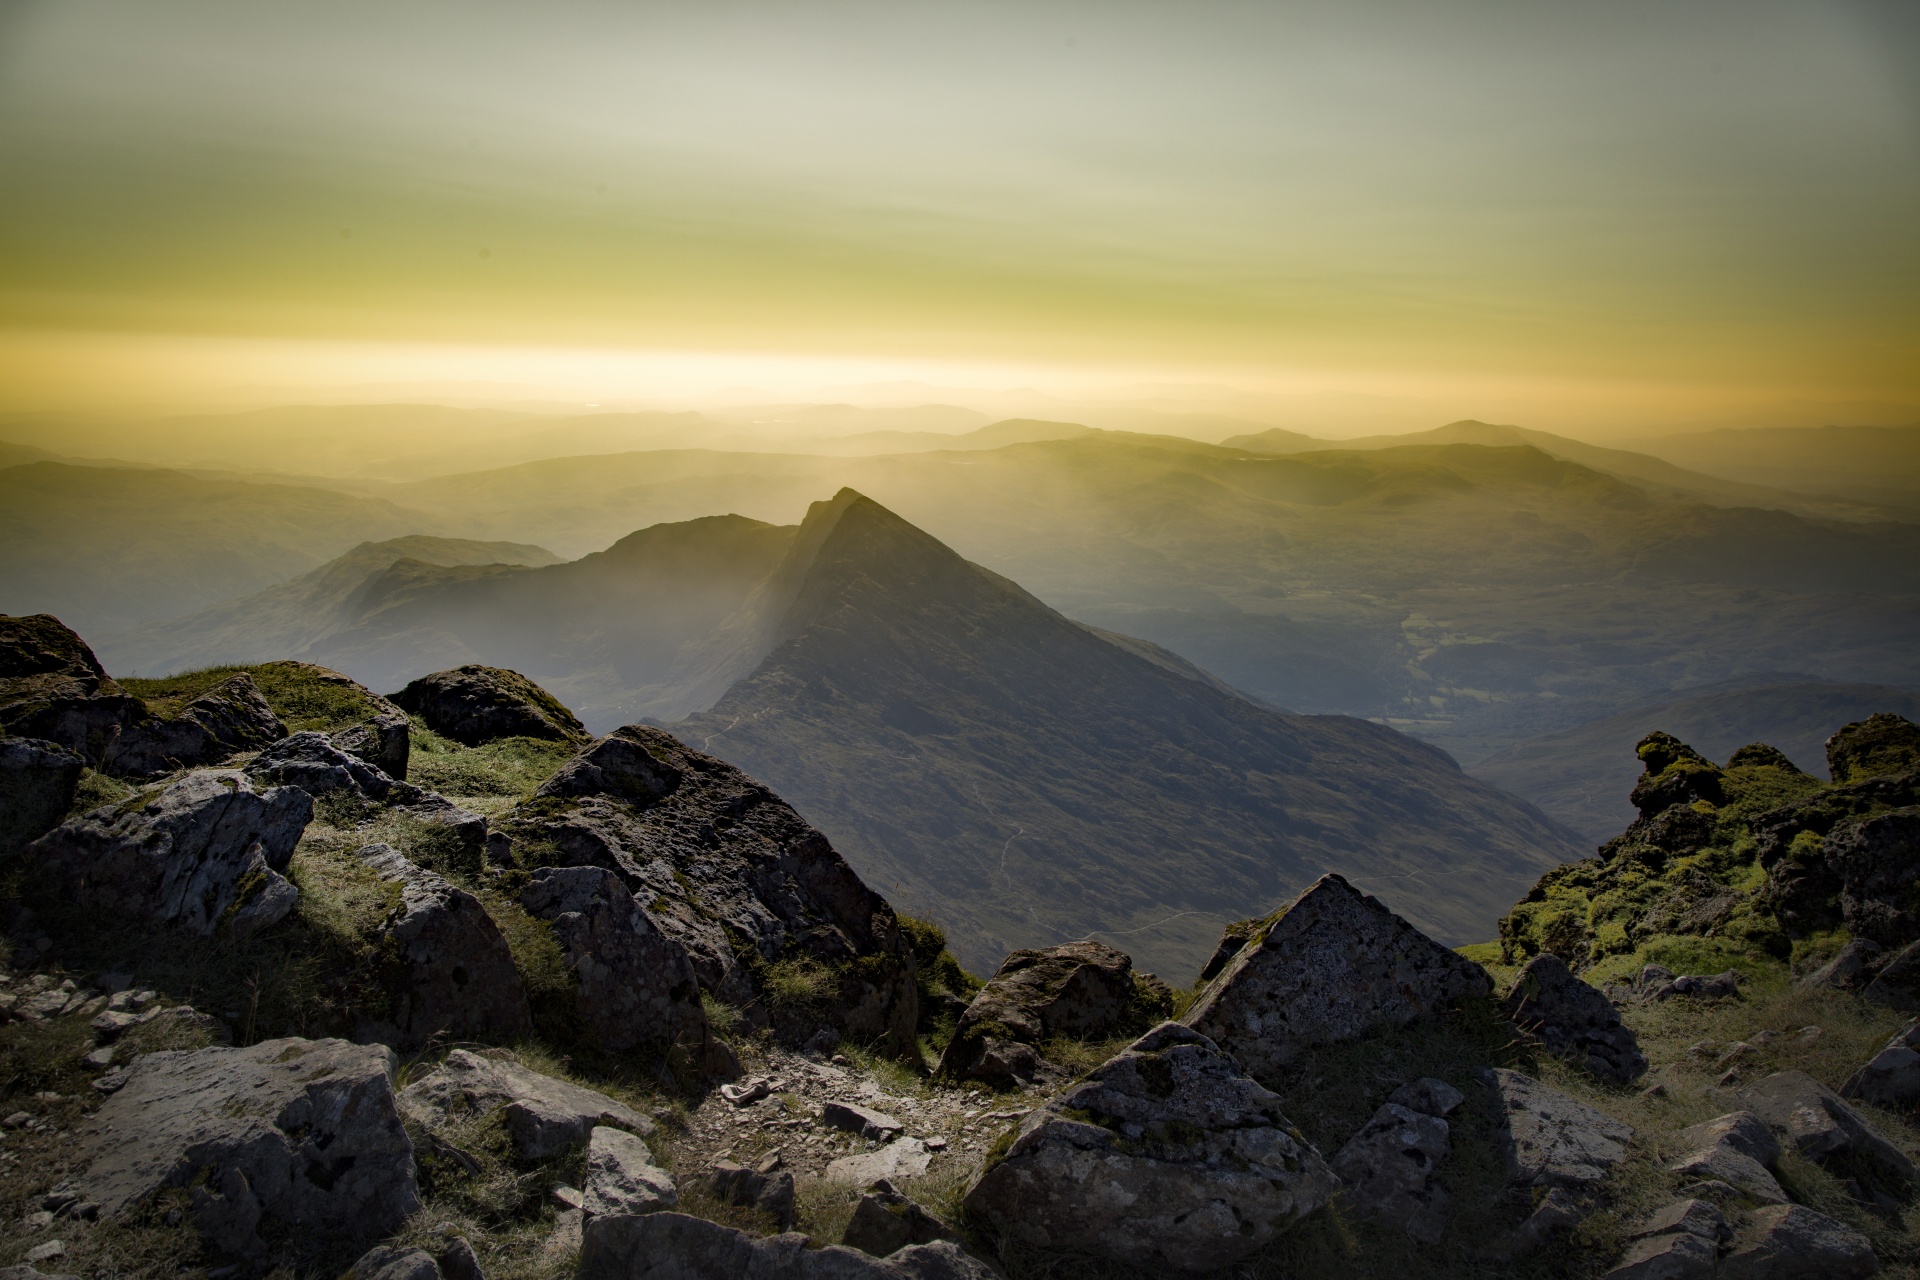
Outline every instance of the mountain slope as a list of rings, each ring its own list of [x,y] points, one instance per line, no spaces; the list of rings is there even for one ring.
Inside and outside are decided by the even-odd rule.
[[[1920,510],[1920,425],[1896,427],[1732,428],[1674,434],[1631,442],[1639,449],[1692,470],[1751,484],[1770,485]]]
[[[1579,852],[1571,837],[1524,804],[1462,774],[1443,753],[1364,720],[1278,714],[1151,662],[1062,617],[1014,584],[969,562],[872,501],[846,490],[811,510],[773,584],[751,604],[773,644],[763,660],[710,710],[672,727],[687,742],[736,762],[787,796],[834,840],[864,877],[906,907],[942,920],[967,963],[988,966],[1009,949],[1099,934],[1181,983],[1190,980],[1226,922],[1265,909],[1327,870],[1338,870],[1387,898],[1438,936],[1462,941],[1482,937],[1532,875]]]
[[[95,650],[110,670],[162,675],[205,666],[266,661],[296,653],[357,617],[361,594],[369,579],[405,559],[429,566],[492,565],[542,566],[559,563],[559,558],[537,546],[413,535],[379,542],[366,542],[315,570],[256,593],[174,621],[108,637]]]
[[[1884,710],[1920,719],[1920,691],[1873,684],[1841,684],[1799,679],[1767,683],[1752,678],[1656,699],[1605,719],[1535,738],[1490,756],[1472,767],[1472,774],[1534,803],[1547,813],[1595,842],[1612,837],[1637,814],[1628,796],[1641,767],[1633,745],[1650,730],[1662,730],[1686,741],[1713,760],[1724,760],[1739,747],[1758,741],[1777,747],[1810,775],[1825,772],[1825,740],[1845,725]]]

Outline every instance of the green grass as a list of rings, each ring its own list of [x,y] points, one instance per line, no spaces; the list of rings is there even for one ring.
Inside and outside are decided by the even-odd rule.
[[[141,698],[155,714],[170,719],[195,697],[236,673],[249,674],[267,704],[292,732],[315,730],[330,732],[366,721],[380,710],[380,704],[359,686],[321,678],[322,669],[305,663],[284,661],[259,664],[216,666],[159,678],[131,678],[118,681],[129,694]]]

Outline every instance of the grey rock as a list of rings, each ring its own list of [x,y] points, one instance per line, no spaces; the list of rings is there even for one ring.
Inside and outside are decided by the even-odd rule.
[[[478,899],[434,872],[422,869],[384,843],[359,849],[358,858],[384,881],[401,887],[401,903],[381,925],[377,936],[389,958],[382,971],[391,1001],[387,1017],[362,1027],[362,1036],[406,1049],[418,1048],[442,1033],[458,1039],[509,1039],[530,1033],[533,1025],[527,994],[505,939]]]
[[[147,716],[145,705],[127,695],[106,673],[84,641],[50,614],[19,616],[0,615],[0,735],[48,740],[77,753],[97,768],[110,756],[124,728]]]
[[[466,1238],[455,1236],[450,1239],[437,1258],[443,1280],[486,1280],[483,1270],[472,1246]]]
[[[1853,990],[1870,980],[1885,950],[1877,943],[1864,939],[1852,939],[1844,945],[1836,955],[1818,969],[1801,979],[1798,985],[1808,988],[1831,988],[1843,990]]]
[[[1746,1228],[1740,1232],[1734,1249],[1722,1260],[1719,1274],[1727,1280],[1860,1280],[1878,1271],[1878,1262],[1867,1238],[1836,1220],[1799,1205],[1779,1205],[1755,1210]]]
[[[1424,1077],[1398,1087],[1389,1094],[1386,1101],[1429,1116],[1447,1117],[1464,1102],[1465,1096],[1459,1090],[1439,1079]]]
[[[435,732],[471,747],[506,737],[523,737],[566,742],[584,742],[590,737],[577,718],[554,697],[525,676],[510,670],[472,664],[419,677],[390,699],[394,704],[422,719]]]
[[[1727,1114],[1683,1129],[1676,1136],[1676,1140],[1690,1149],[1699,1149],[1711,1146],[1727,1146],[1769,1168],[1774,1166],[1780,1155],[1780,1147],[1772,1131],[1760,1117],[1751,1112],[1742,1111]]]
[[[828,1100],[822,1107],[821,1121],[828,1126],[850,1132],[874,1141],[886,1141],[904,1130],[904,1124],[894,1116],[854,1104]]]
[[[1547,1189],[1529,1216],[1518,1225],[1494,1252],[1496,1257],[1511,1260],[1522,1258],[1535,1252],[1549,1241],[1554,1234],[1571,1230],[1588,1216],[1578,1200],[1564,1188],[1552,1187]]]
[[[1670,1172],[1704,1181],[1716,1181],[1728,1184],[1752,1199],[1767,1204],[1785,1204],[1789,1200],[1771,1170],[1779,1155],[1779,1146],[1767,1124],[1750,1112],[1736,1112],[1684,1129],[1676,1136],[1687,1152],[1668,1166]]]
[[[718,759],[691,750],[664,731],[632,724],[580,751],[502,824],[518,847],[546,845],[550,864],[601,866],[616,874],[659,930],[686,950],[703,990],[743,1010],[756,1026],[769,1025],[786,1043],[803,1044],[824,1028],[853,1040],[905,1053],[913,1046],[918,1007],[911,949],[886,901],[866,886],[820,833],[765,787]],[[824,967],[834,978],[818,1000],[801,1005],[761,1000],[757,971],[779,961]]]
[[[1544,951],[1529,961],[1516,978],[1503,1006],[1510,1020],[1537,1037],[1549,1051],[1602,1078],[1624,1084],[1644,1074],[1648,1065],[1631,1030],[1625,1027],[1611,1002],[1599,991],[1573,974],[1559,956]]]
[[[444,1280],[436,1257],[420,1249],[378,1245],[360,1257],[349,1270],[346,1280]]]
[[[1677,996],[1686,996],[1705,999],[1729,998],[1737,994],[1740,977],[1737,971],[1731,969],[1717,975],[1683,975],[1675,977],[1651,993],[1653,998],[1662,1000]]]
[[[1012,1043],[1032,1045],[1052,1037],[1107,1038],[1140,1030],[1172,1014],[1171,999],[1140,1021],[1133,1008],[1135,986],[1131,958],[1102,942],[1082,941],[1053,947],[1012,951],[969,1004],[943,1054],[938,1072],[950,1079],[976,1078],[1001,1086],[1033,1077],[1038,1066],[1028,1067],[1025,1055],[1009,1051]]]
[[[297,891],[281,874],[312,813],[312,800],[298,788],[274,787],[259,791],[244,772],[196,771],[160,790],[68,820],[28,846],[46,876],[78,905],[104,917],[170,922],[205,936],[223,928],[239,936],[278,922],[297,900]]]
[[[503,1111],[507,1128],[522,1159],[544,1159],[586,1143],[594,1126],[607,1125],[645,1136],[653,1131],[653,1121],[604,1094],[537,1073],[506,1057],[487,1057],[457,1048],[433,1071],[407,1087],[401,1094],[401,1106],[422,1124],[433,1128],[452,1116]]]
[[[153,777],[182,768],[215,764],[239,752],[258,750],[286,736],[286,728],[264,700],[250,676],[242,671],[196,695],[171,719],[146,714],[127,725],[105,764],[110,772],[129,778]]]
[[[638,1216],[595,1217],[586,1224],[575,1280],[995,1280],[993,1271],[948,1241],[910,1246],[882,1260],[843,1246],[808,1249],[808,1238],[795,1232],[762,1238],[694,1217],[669,1212]]]
[[[1895,1036],[1884,1049],[1848,1079],[1840,1091],[1842,1096],[1893,1109],[1910,1109],[1920,1102],[1920,1054],[1912,1046],[1912,1041],[1920,1038],[1920,1026]]]
[[[1719,1207],[1704,1200],[1690,1198],[1673,1202],[1656,1212],[1628,1235],[1631,1240],[1675,1232],[1692,1234],[1717,1244],[1732,1240],[1732,1231]]]
[[[1439,1242],[1446,1223],[1447,1195],[1438,1180],[1439,1166],[1451,1152],[1448,1123],[1443,1119],[1389,1101],[1334,1155],[1330,1166],[1346,1185],[1344,1201],[1356,1212],[1396,1226],[1418,1243],[1431,1245]]]
[[[521,894],[521,905],[531,914],[551,922],[555,938],[578,981],[575,1010],[604,1050],[622,1054],[644,1044],[681,1045],[697,1056],[708,1035],[697,976],[684,948],[657,928],[616,875],[598,866],[538,868]]]
[[[1495,1138],[1506,1165],[1510,1181],[1518,1185],[1582,1188],[1604,1181],[1610,1169],[1626,1158],[1626,1145],[1633,1137],[1632,1127],[1515,1071],[1485,1068],[1479,1075],[1493,1093],[1496,1116]]]
[[[1884,1175],[1909,1184],[1920,1180],[1911,1159],[1837,1094],[1802,1071],[1778,1072],[1739,1092],[1746,1106],[1792,1145],[1802,1157],[1823,1164],[1837,1156],[1845,1156],[1850,1163],[1864,1162],[1878,1168]]]
[[[872,1184],[861,1197],[842,1236],[842,1243],[877,1257],[884,1257],[911,1245],[932,1243],[940,1240],[959,1241],[959,1235],[954,1229],[913,1200],[897,1191],[889,1181],[880,1180]]]
[[[769,1215],[781,1231],[791,1230],[795,1208],[795,1185],[791,1172],[772,1170],[764,1172],[742,1166],[730,1160],[715,1161],[707,1176],[707,1182],[714,1195],[725,1202],[756,1209]]]
[[[14,852],[57,826],[71,806],[85,762],[78,753],[51,741],[25,738],[0,738],[0,855]]]
[[[830,1162],[823,1176],[828,1183],[868,1185],[875,1181],[908,1178],[926,1173],[932,1161],[932,1151],[921,1139],[914,1137],[900,1137],[874,1150],[841,1157]]]
[[[305,730],[285,738],[258,754],[246,767],[248,775],[274,784],[295,786],[315,797],[342,791],[352,792],[371,802],[386,802],[395,785],[394,780],[376,766],[339,748],[326,733]]]
[[[396,708],[380,712],[366,722],[331,733],[330,740],[336,748],[375,767],[391,779],[405,781],[410,765],[410,724],[405,714]]]
[[[1698,1235],[1681,1231],[1634,1240],[1616,1265],[1605,1273],[1606,1280],[1692,1280],[1713,1275],[1718,1250],[1713,1242]]]
[[[1191,1271],[1223,1268],[1258,1249],[1328,1202],[1339,1181],[1314,1149],[1296,1137],[1277,1096],[1263,1088],[1206,1037],[1178,1023],[1163,1023],[1058,1097],[1028,1115],[1002,1161],[983,1173],[966,1195],[967,1211],[1028,1246],[1074,1250],[1132,1265]]]
[[[391,1091],[392,1053],[384,1047],[288,1038],[237,1049],[224,1047],[145,1054],[134,1063],[123,1086],[102,1104],[79,1134],[77,1156],[86,1169],[70,1186],[77,1198],[99,1204],[101,1219],[119,1219],[168,1187],[194,1187],[193,1218],[217,1249],[242,1257],[259,1257],[264,1247],[255,1227],[268,1218],[282,1229],[329,1240],[391,1233],[418,1207],[413,1154]]]
[[[1901,948],[1885,961],[1860,993],[1867,1001],[1904,1012],[1920,1012],[1920,941]]]
[[[1822,845],[1827,868],[1840,877],[1842,918],[1851,936],[1891,946],[1912,942],[1920,933],[1920,915],[1912,904],[1913,867],[1920,858],[1920,808],[1905,808],[1864,818],[1832,830]]]
[[[1271,1079],[1306,1048],[1354,1039],[1376,1027],[1402,1025],[1438,1012],[1459,999],[1489,995],[1492,983],[1483,968],[1432,941],[1373,898],[1360,894],[1338,875],[1327,875],[1261,926],[1201,994],[1183,1020],[1236,1059],[1257,1079]]]
[[[677,1188],[671,1174],[654,1164],[646,1142],[635,1134],[607,1126],[595,1126],[588,1141],[584,1194],[581,1207],[588,1214],[643,1214],[671,1208],[679,1202]]]

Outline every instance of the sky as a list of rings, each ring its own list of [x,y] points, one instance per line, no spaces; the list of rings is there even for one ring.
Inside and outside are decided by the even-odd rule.
[[[363,387],[495,386],[504,394],[683,400],[743,385],[789,393],[867,382],[1101,390],[1145,383],[1231,385],[1257,397],[1372,396],[1589,432],[1721,419],[1920,419],[1920,8],[1902,0],[1445,0],[1223,3],[791,3],[173,0],[0,0],[0,409],[355,394]]]

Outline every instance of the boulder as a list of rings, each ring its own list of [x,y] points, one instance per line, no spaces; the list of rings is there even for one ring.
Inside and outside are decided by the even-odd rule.
[[[877,1257],[887,1256],[911,1245],[928,1244],[942,1240],[959,1241],[959,1233],[914,1201],[897,1191],[890,1182],[882,1179],[869,1186],[858,1202],[842,1237],[842,1243]]]
[[[521,894],[521,905],[532,915],[551,922],[555,939],[577,980],[576,1012],[604,1050],[622,1054],[644,1044],[684,1046],[697,1055],[708,1036],[697,976],[684,948],[657,928],[616,875],[600,866],[538,868]]]
[[[1650,818],[1675,806],[1688,806],[1699,800],[1715,806],[1725,803],[1723,776],[1719,768],[1682,741],[1664,732],[1654,731],[1637,743],[1636,751],[1645,768],[1629,797],[1643,818]]]
[[[1800,1070],[1773,1073],[1738,1094],[1747,1107],[1807,1159],[1823,1165],[1838,1158],[1849,1169],[1865,1165],[1882,1179],[1909,1184],[1920,1180],[1912,1161],[1840,1096]]]
[[[381,711],[366,722],[331,733],[330,740],[336,748],[375,767],[395,781],[405,781],[410,763],[410,724],[405,714],[397,709]]]
[[[993,1271],[948,1241],[909,1246],[882,1260],[840,1245],[813,1249],[804,1235],[789,1233],[763,1238],[688,1215],[666,1212],[635,1217],[618,1215],[591,1218],[586,1225],[574,1280],[996,1280]]]
[[[1694,1280],[1713,1276],[1718,1250],[1713,1240],[1685,1231],[1674,1231],[1633,1240],[1620,1260],[1604,1274],[1606,1280]]]
[[[391,1002],[385,1017],[368,1020],[360,1036],[412,1050],[441,1034],[457,1039],[509,1039],[531,1033],[533,1022],[525,988],[503,934],[477,898],[433,872],[419,867],[385,844],[373,844],[358,850],[358,858],[383,881],[401,887],[401,902],[380,926],[381,974]]]
[[[1444,1081],[1429,1077],[1424,1077],[1398,1087],[1389,1094],[1386,1101],[1426,1115],[1444,1118],[1449,1115],[1465,1101],[1464,1094]]]
[[[1331,1168],[1346,1186],[1342,1201],[1353,1211],[1395,1226],[1416,1242],[1437,1245],[1445,1228],[1447,1194],[1438,1181],[1439,1166],[1451,1152],[1448,1121],[1390,1102],[1380,1107],[1371,1119],[1331,1160]]]
[[[165,787],[69,820],[28,846],[47,877],[76,905],[106,917],[170,922],[206,936],[221,928],[240,936],[275,923],[290,911],[299,893],[281,874],[313,811],[310,796],[295,787],[271,787],[256,791],[248,774],[228,771],[196,771]]]
[[[86,762],[76,753],[51,741],[27,738],[0,738],[0,854],[13,853],[59,824],[74,801],[77,785]]]
[[[1718,975],[1681,975],[1673,977],[1648,992],[1651,999],[1664,1000],[1678,995],[1702,999],[1722,999],[1737,995],[1740,976],[1738,971],[1730,969]]]
[[[1732,1230],[1720,1208],[1706,1201],[1697,1199],[1685,1199],[1672,1203],[1657,1211],[1630,1233],[1630,1239],[1643,1239],[1677,1232],[1694,1235],[1719,1245],[1732,1239]]]
[[[1503,1005],[1509,1020],[1538,1038],[1549,1051],[1606,1080],[1624,1085],[1644,1074],[1648,1066],[1632,1031],[1624,1026],[1611,1001],[1594,987],[1575,976],[1558,956],[1546,951],[1533,957],[1519,973]]]
[[[1920,727],[1894,713],[1876,713],[1865,720],[1847,724],[1828,739],[1826,746],[1827,762],[1832,780],[1838,784],[1854,783],[1878,776],[1912,772],[1920,768]]]
[[[1832,988],[1842,990],[1854,990],[1870,980],[1878,967],[1884,950],[1879,944],[1863,939],[1851,939],[1826,963],[1800,980],[1798,985],[1808,988]]]
[[[1915,874],[1920,868],[1920,808],[1908,808],[1872,816],[1837,828],[1826,837],[1823,847],[1826,864],[1842,881],[1840,903],[1844,924],[1852,936],[1894,947],[1920,938],[1920,912],[1914,909]]]
[[[85,1168],[68,1189],[81,1201],[96,1203],[102,1220],[122,1220],[169,1187],[191,1188],[191,1216],[217,1250],[251,1259],[266,1251],[258,1228],[270,1222],[273,1233],[345,1240],[392,1233],[419,1207],[412,1148],[397,1109],[391,1083],[394,1057],[385,1047],[289,1037],[250,1046],[150,1053],[135,1060],[122,1086],[103,1103],[78,1133],[75,1162]]]
[[[1330,873],[1261,925],[1194,1002],[1183,1021],[1237,1059],[1257,1079],[1270,1080],[1301,1051],[1314,1046],[1350,1040],[1378,1027],[1403,1025],[1438,1012],[1458,1000],[1491,994],[1491,981],[1483,968],[1430,940],[1375,899],[1360,893],[1339,876]]]
[[[436,1255],[422,1249],[383,1245],[375,1246],[355,1262],[344,1280],[486,1280],[474,1252],[466,1238],[455,1237]]]
[[[1721,1261],[1719,1275],[1726,1280],[1862,1280],[1878,1271],[1878,1263],[1868,1238],[1837,1221],[1803,1206],[1789,1204],[1757,1208],[1737,1238],[1734,1249]]]
[[[196,695],[170,718],[146,714],[129,721],[102,765],[110,772],[128,778],[156,777],[182,768],[217,763],[237,753],[258,750],[286,736],[286,728],[270,708],[247,673],[239,672]]]
[[[589,1135],[582,1207],[586,1214],[643,1214],[671,1208],[678,1203],[678,1192],[671,1174],[653,1163],[651,1152],[642,1138],[632,1133],[605,1125],[594,1127]]]
[[[838,1158],[830,1162],[823,1175],[825,1181],[834,1184],[870,1185],[873,1181],[900,1179],[918,1176],[928,1172],[932,1159],[932,1150],[918,1137],[900,1137],[875,1149]]]
[[[1903,947],[1881,963],[1869,982],[1860,991],[1861,997],[1870,1002],[1903,1012],[1920,1012],[1920,941]]]
[[[1492,1091],[1495,1105],[1495,1140],[1504,1160],[1510,1183],[1531,1186],[1591,1187],[1603,1181],[1611,1168],[1626,1158],[1626,1145],[1633,1137],[1632,1127],[1516,1071],[1492,1068],[1479,1072],[1482,1082]]]
[[[335,793],[347,793],[366,803],[385,805],[393,812],[449,830],[459,848],[477,869],[480,864],[489,834],[486,818],[456,805],[439,794],[393,778],[374,765],[339,748],[326,733],[307,731],[292,735],[262,752],[245,767],[251,776],[276,783],[298,787],[316,798]]]
[[[548,864],[602,867],[617,876],[659,931],[686,951],[703,991],[742,1009],[754,1027],[769,1026],[788,1043],[803,1044],[822,1031],[900,1052],[912,1051],[918,1008],[912,948],[886,901],[866,886],[820,833],[763,786],[720,760],[692,751],[663,730],[630,725],[580,751],[503,823],[516,848],[542,847]],[[810,996],[764,998],[758,975],[776,964],[807,975]]]
[[[28,737],[51,741],[82,756],[90,765],[100,768],[125,728],[147,715],[144,703],[127,695],[105,671],[84,641],[50,614],[20,616],[0,615],[0,736]]]
[[[1842,1097],[1894,1109],[1910,1109],[1920,1102],[1920,1054],[1914,1047],[1920,1044],[1920,1024],[1915,1024],[1895,1035],[1884,1049],[1849,1078],[1840,1091]]]
[[[1788,1199],[1772,1171],[1781,1150],[1770,1129],[1760,1118],[1749,1112],[1736,1112],[1681,1130],[1676,1139],[1687,1153],[1671,1163],[1668,1171],[1698,1180],[1724,1182],[1754,1200],[1767,1204],[1785,1204]]]
[[[1164,1023],[1025,1119],[1003,1159],[985,1170],[964,1199],[969,1213],[1028,1246],[1075,1250],[1131,1266],[1203,1271],[1225,1267],[1252,1253],[1328,1202],[1339,1182],[1316,1151],[1297,1137],[1276,1096],[1259,1085],[1206,1036],[1178,1023]]]
[[[1082,941],[1053,947],[1012,951],[967,1007],[942,1057],[939,1072],[950,1079],[983,1078],[1000,1085],[1013,1082],[1024,1059],[1011,1069],[1005,1042],[1034,1045],[1055,1036],[1100,1040],[1140,1030],[1171,1015],[1171,999],[1150,1010],[1134,1008],[1136,983],[1129,956],[1100,942]],[[981,1071],[989,1040],[998,1042],[987,1070]]]
[[[891,1115],[855,1104],[832,1101],[823,1103],[821,1121],[830,1127],[853,1133],[871,1141],[884,1142],[901,1133],[905,1126],[901,1121]]]
[[[503,1111],[507,1128],[521,1159],[541,1160],[563,1153],[586,1142],[595,1126],[606,1125],[645,1136],[653,1131],[653,1121],[604,1094],[530,1070],[507,1056],[484,1056],[457,1048],[434,1070],[407,1087],[401,1094],[401,1105],[411,1117],[428,1128],[438,1127],[451,1117]]]
[[[1557,1233],[1570,1231],[1588,1216],[1580,1201],[1562,1187],[1548,1188],[1532,1211],[1493,1252],[1494,1257],[1506,1260],[1516,1260],[1536,1252]]]
[[[795,1184],[791,1172],[771,1170],[763,1172],[724,1159],[715,1161],[707,1176],[708,1185],[715,1197],[725,1202],[758,1210],[769,1215],[781,1231],[791,1230],[795,1208]]]
[[[553,696],[527,678],[511,670],[472,664],[419,677],[389,700],[418,717],[434,732],[471,747],[502,738],[521,737],[570,742],[585,742],[590,736],[575,716]]]

